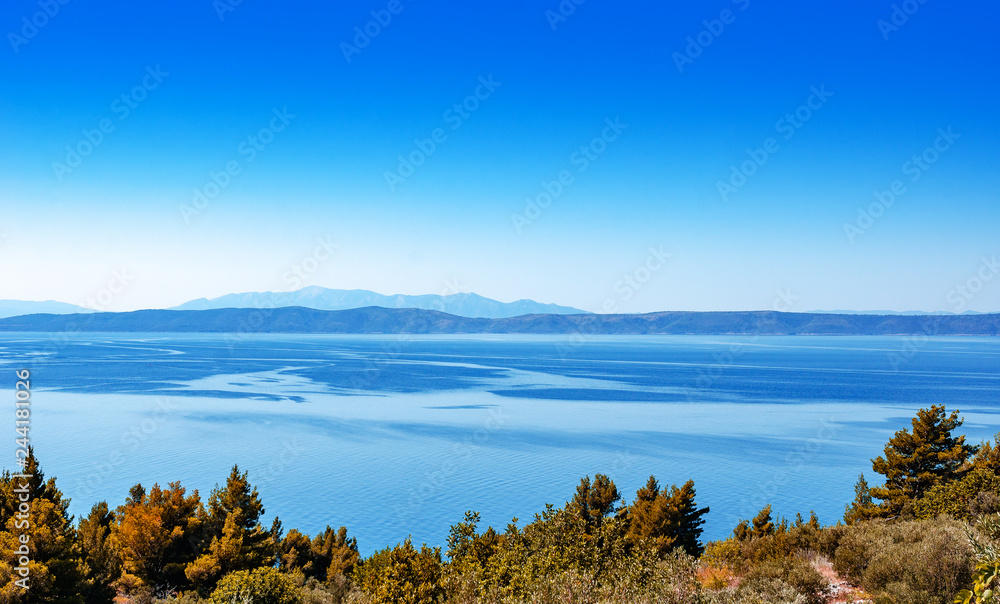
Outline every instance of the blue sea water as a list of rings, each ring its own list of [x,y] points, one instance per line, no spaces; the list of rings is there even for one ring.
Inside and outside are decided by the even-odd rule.
[[[629,499],[652,473],[665,485],[695,479],[699,504],[710,506],[705,538],[720,538],[768,502],[786,517],[814,510],[826,524],[840,519],[860,471],[876,482],[869,463],[895,431],[907,427],[916,409],[942,403],[963,413],[965,434],[976,443],[1000,430],[1000,338],[631,336],[385,336],[142,334],[3,334],[0,338],[0,383],[13,394],[15,369],[30,368],[33,394],[31,436],[44,469],[72,499],[71,512],[81,516],[100,499],[119,506],[132,485],[178,481],[205,496],[237,463],[259,487],[268,515],[312,535],[327,525],[347,526],[365,554],[412,536],[414,541],[443,546],[450,525],[461,520],[466,509],[480,511],[484,522],[502,529],[514,516],[525,522],[548,503],[563,504],[583,475],[609,474]],[[3,467],[13,468],[13,412],[10,439]]]

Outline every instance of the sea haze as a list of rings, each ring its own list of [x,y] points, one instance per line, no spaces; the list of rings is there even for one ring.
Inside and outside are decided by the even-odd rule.
[[[79,516],[100,500],[120,505],[132,484],[179,481],[203,496],[238,463],[259,487],[269,516],[278,515],[286,526],[313,534],[327,525],[346,525],[366,554],[412,535],[414,541],[443,546],[449,528],[469,509],[481,512],[484,522],[501,529],[513,516],[525,521],[549,503],[563,504],[583,475],[609,474],[629,499],[651,473],[667,484],[695,479],[699,504],[711,506],[705,537],[723,538],[737,522],[770,502],[782,516],[815,510],[824,523],[836,522],[853,496],[853,483],[863,470],[874,483],[869,461],[919,408],[940,402],[963,411],[965,432],[974,443],[1000,430],[1000,337],[646,336],[390,336],[166,334],[59,334],[4,334],[0,341],[0,360],[12,389],[15,369],[30,368],[33,396],[31,434],[44,469],[72,499],[71,512]]]

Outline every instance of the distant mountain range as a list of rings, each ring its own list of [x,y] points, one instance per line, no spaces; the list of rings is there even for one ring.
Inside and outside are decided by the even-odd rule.
[[[150,310],[121,313],[101,313],[66,315],[39,314],[0,319],[0,331],[60,332],[65,331],[102,332],[300,333],[324,334],[467,334],[480,333],[503,334],[695,334],[718,335],[741,334],[792,335],[1000,335],[1000,314],[934,316],[884,315],[838,315],[819,313],[787,313],[768,311],[738,312],[663,312],[629,315],[578,314],[574,315],[536,314],[494,319],[462,317],[432,310],[371,307],[347,310],[327,311],[296,307],[270,309]]]
[[[572,307],[536,302],[527,298],[507,303],[491,299],[472,293],[460,293],[448,295],[385,295],[367,290],[343,290],[313,286],[290,292],[252,292],[229,294],[212,299],[200,298],[166,310],[191,311],[227,309],[272,309],[298,307],[309,309],[334,311],[380,307],[388,309],[418,309],[436,311],[461,318],[506,319],[529,315],[591,315],[586,311]],[[0,319],[35,314],[68,315],[100,312],[95,310],[71,304],[51,300],[42,302],[10,300],[0,300]],[[918,311],[886,311],[818,310],[795,314],[839,316],[960,316],[944,311],[927,313]],[[719,313],[673,313],[705,316]],[[962,316],[972,316],[982,314],[967,310]],[[659,315],[664,313],[651,313],[643,316]]]
[[[274,308],[295,306],[320,310],[344,310],[375,306],[387,308],[412,308],[438,311],[463,317],[482,318],[506,318],[529,314],[586,314],[584,310],[553,304],[545,304],[526,299],[506,303],[480,296],[474,293],[459,293],[448,295],[385,295],[366,290],[341,290],[313,286],[290,292],[255,292],[224,295],[218,298],[193,300],[176,307],[171,310],[202,310],[228,308]]]
[[[71,304],[55,301],[30,301],[8,300],[0,300],[0,318],[3,318],[36,313],[65,314],[98,312],[93,310]]]

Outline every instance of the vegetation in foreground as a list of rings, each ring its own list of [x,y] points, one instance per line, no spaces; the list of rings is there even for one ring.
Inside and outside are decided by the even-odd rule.
[[[607,476],[584,477],[567,504],[547,507],[522,527],[516,519],[502,530],[480,526],[478,513],[470,512],[451,529],[445,548],[403,542],[361,559],[355,539],[342,527],[310,536],[293,529],[285,531],[277,518],[269,528],[260,523],[265,508],[246,474],[235,466],[223,486],[217,486],[205,501],[178,484],[133,487],[122,504],[113,509],[102,501],[75,525],[67,510],[69,502],[30,454],[25,481],[6,472],[0,478],[0,603],[116,604],[357,604],[598,603],[733,604],[871,601],[878,604],[995,603],[1000,578],[1000,445],[971,445],[954,432],[963,421],[935,405],[918,413],[909,429],[898,431],[871,465],[884,483],[872,488],[862,474],[841,523],[823,527],[814,514],[790,520],[773,516],[770,506],[737,525],[728,539],[702,545],[700,540],[707,507],[699,507],[693,482],[665,487],[653,477],[627,501]],[[18,587],[21,525],[18,496],[30,492],[29,590]],[[829,584],[832,576],[851,582],[852,590]]]

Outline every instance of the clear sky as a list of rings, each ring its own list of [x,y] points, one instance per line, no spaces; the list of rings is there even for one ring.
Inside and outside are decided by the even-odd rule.
[[[588,0],[494,2],[237,0],[156,1],[7,0],[0,11],[5,43],[0,50],[0,298],[99,303],[106,311],[161,307],[232,292],[290,289],[298,284],[412,294],[469,291],[506,301],[529,298],[597,311],[771,309],[782,291],[791,310],[999,310],[1000,203],[1000,39],[995,32],[1000,10],[995,2],[950,3],[940,0],[813,2],[715,1],[688,3]]]

